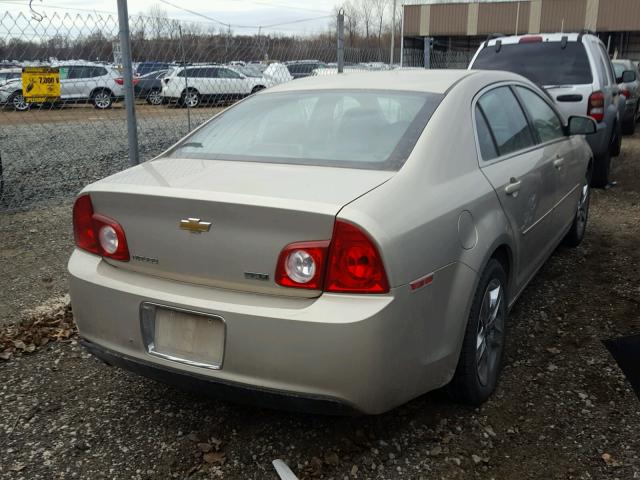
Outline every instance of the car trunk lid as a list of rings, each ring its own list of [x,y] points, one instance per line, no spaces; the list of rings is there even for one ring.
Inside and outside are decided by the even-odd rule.
[[[107,261],[116,267],[185,282],[238,290],[285,295],[316,296],[321,292],[280,287],[273,280],[279,253],[288,243],[331,239],[336,214],[345,205],[391,178],[395,172],[356,169],[170,158],[148,162],[95,183],[86,189],[91,196],[95,211],[119,221],[125,232],[131,257],[129,262]]]

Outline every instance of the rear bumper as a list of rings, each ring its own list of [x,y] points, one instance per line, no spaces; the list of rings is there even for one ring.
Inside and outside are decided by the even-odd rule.
[[[288,402],[276,403],[275,398],[319,399],[347,410],[371,414],[382,413],[423,393],[448,383],[455,369],[467,313],[467,302],[476,280],[475,272],[461,264],[453,264],[438,272],[438,282],[417,292],[411,292],[408,286],[398,287],[386,295],[350,295],[326,294],[314,299],[253,294],[176,282],[115,268],[94,255],[76,250],[69,261],[70,287],[74,316],[81,334],[100,358],[111,355],[107,361],[155,378],[182,375],[187,377],[177,382],[190,384],[193,378],[236,387],[235,392],[269,392],[270,405],[288,409]],[[222,367],[218,370],[207,369],[149,355],[141,329],[140,307],[145,301],[223,317],[226,327]],[[244,401],[262,401],[253,394],[248,394]]]
[[[357,415],[359,412],[351,406],[335,399],[318,396],[308,396],[287,392],[265,389],[244,385],[186,372],[158,365],[109,350],[85,339],[81,339],[80,343],[92,354],[110,366],[115,366],[158,381],[200,394],[209,395],[216,398],[243,404],[258,405],[262,407],[312,413],[340,415]]]

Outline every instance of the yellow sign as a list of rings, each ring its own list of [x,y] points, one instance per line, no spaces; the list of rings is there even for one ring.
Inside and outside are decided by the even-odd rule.
[[[24,67],[22,70],[22,76],[23,96],[28,103],[40,103],[54,101],[60,99],[60,74],[58,68],[48,67]]]

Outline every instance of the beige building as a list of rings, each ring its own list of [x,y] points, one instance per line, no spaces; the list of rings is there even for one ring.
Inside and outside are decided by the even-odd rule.
[[[489,34],[500,33],[506,35],[551,32],[579,32],[586,29],[596,32],[609,48],[610,55],[617,52],[618,56],[640,60],[640,0],[538,0],[435,3],[425,0],[424,4],[404,6],[404,35],[406,48],[422,48],[425,38],[434,38],[434,48],[465,48],[474,50]]]

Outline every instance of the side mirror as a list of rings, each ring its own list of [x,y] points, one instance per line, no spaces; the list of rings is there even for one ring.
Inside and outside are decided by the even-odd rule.
[[[621,79],[621,83],[631,83],[635,81],[637,77],[635,72],[631,70],[625,70],[622,75]]]
[[[584,116],[570,116],[568,123],[568,135],[588,135],[596,133],[597,129],[596,122],[592,118]]]

